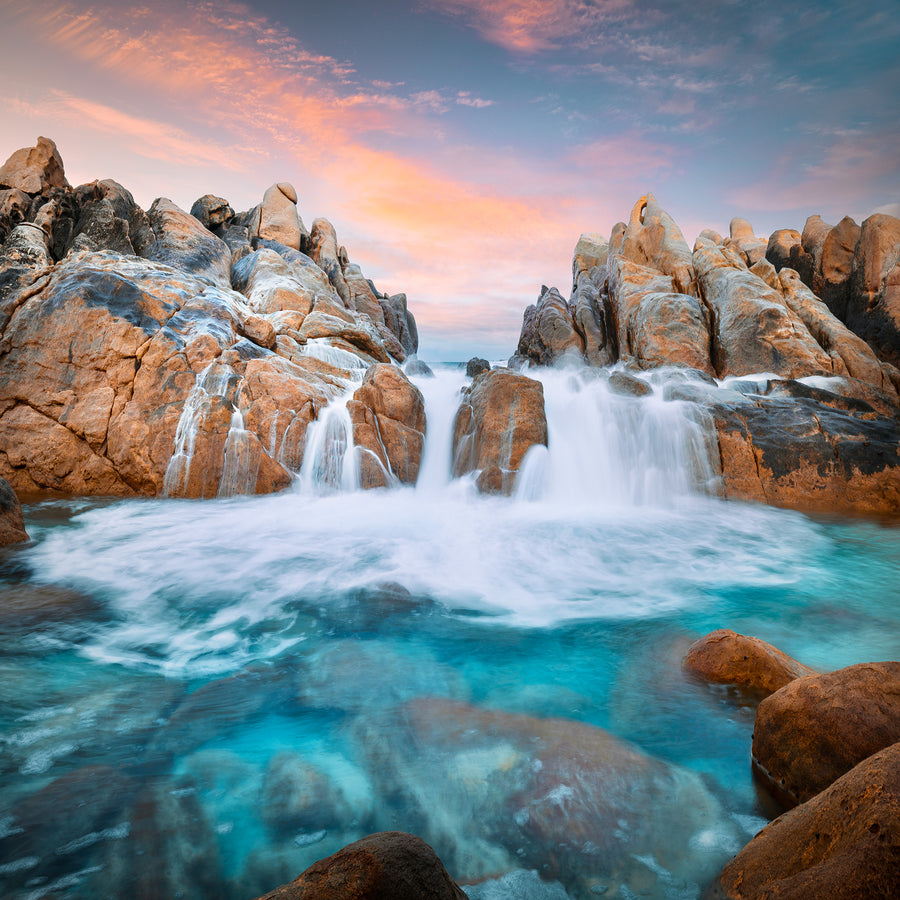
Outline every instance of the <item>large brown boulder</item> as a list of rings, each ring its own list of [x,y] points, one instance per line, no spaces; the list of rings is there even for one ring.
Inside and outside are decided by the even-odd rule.
[[[191,274],[221,288],[231,288],[231,251],[222,240],[210,232],[193,216],[182,210],[167,198],[158,198],[149,209],[147,215],[157,240],[147,251],[147,258]]]
[[[804,677],[790,683],[763,701],[757,711],[753,740],[753,766],[788,805],[809,800],[866,758],[900,740],[900,662],[877,662],[851,666],[831,673]]]
[[[704,895],[704,900],[769,900],[809,900],[816,897],[831,900],[880,900],[900,896],[900,744],[895,743],[859,763],[818,795],[776,819],[760,832],[724,869]]]
[[[712,336],[712,362],[719,377],[767,372],[791,378],[832,373],[831,359],[816,342],[802,322],[786,305],[783,296],[755,274],[735,264],[721,248],[702,238],[696,244],[693,260],[704,298],[711,311],[714,325]]]
[[[868,344],[844,325],[832,312],[827,305],[808,288],[793,269],[785,268],[778,274],[779,285],[787,305],[801,321],[832,361],[832,370],[835,375],[846,375],[867,383],[890,396],[897,398],[897,391],[890,368],[882,364]]]
[[[424,443],[426,427],[424,400],[421,393],[398,367],[388,364],[378,364],[370,367],[348,406],[353,426],[353,435],[360,467],[360,483],[363,488],[388,486],[396,480],[406,484],[416,484]]]
[[[299,216],[297,209],[298,198],[295,188],[286,181],[270,186],[266,191],[260,204],[250,213],[248,223],[251,236],[267,240],[272,240],[299,251],[302,243],[308,233]]]
[[[900,366],[900,219],[885,214],[876,214],[863,221],[854,258],[845,320],[848,327],[869,343],[881,359]]]
[[[55,143],[46,137],[39,137],[35,147],[19,149],[12,154],[0,168],[0,188],[16,189],[31,195],[38,194],[49,188],[64,188],[69,185],[65,175],[63,163]]]
[[[30,538],[26,532],[20,503],[13,489],[5,479],[0,478],[0,547],[15,543],[26,541]]]
[[[860,226],[850,217],[845,217],[825,235],[817,261],[817,265],[813,273],[811,288],[838,318],[843,320],[846,318],[851,278],[855,253],[861,232]]]
[[[495,368],[477,375],[465,392],[454,422],[453,437],[453,473],[456,478],[470,472],[479,472],[479,486],[484,491],[509,493],[512,489],[517,471],[524,455],[531,446],[547,444],[547,424],[544,406],[543,386],[539,382],[504,368]]]
[[[771,645],[757,638],[739,634],[729,629],[721,629],[712,632],[692,644],[683,662],[683,670],[711,683],[734,685],[759,695],[767,696],[797,678],[814,673],[814,671]]]
[[[266,894],[257,900],[425,900],[465,900],[466,896],[449,874],[432,848],[420,838],[408,833],[393,831],[374,834],[348,845],[336,853],[313,864],[295,880]]]

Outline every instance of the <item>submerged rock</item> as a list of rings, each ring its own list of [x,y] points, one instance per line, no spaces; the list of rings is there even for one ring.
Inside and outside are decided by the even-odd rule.
[[[432,848],[420,838],[404,832],[381,832],[364,838],[313,864],[294,881],[270,892],[258,900],[389,900],[466,900],[466,895],[453,880]]]
[[[734,685],[766,697],[800,676],[815,674],[813,670],[795,660],[771,645],[757,638],[743,635],[727,629],[720,629],[709,634],[692,644],[683,662],[684,670],[710,683]]]
[[[543,387],[541,383],[503,368],[497,368],[478,374],[463,396],[463,400],[454,420],[453,439],[453,474],[458,477],[470,472],[479,472],[479,486],[482,491],[509,493],[512,489],[516,473],[525,454],[532,445],[547,445],[547,425],[544,407]]]
[[[757,711],[753,740],[754,765],[786,805],[805,802],[826,788],[842,775],[871,755],[900,740],[900,662],[878,662],[851,666],[831,673],[807,676],[791,682],[763,701]]]
[[[422,697],[394,710],[362,720],[354,731],[360,748],[370,759],[377,792],[405,810],[405,817],[436,848],[460,879],[473,880],[522,867],[536,869],[544,879],[559,879],[574,896],[590,896],[591,889],[601,884],[663,896],[665,885],[684,885],[683,879],[711,877],[702,870],[690,872],[685,849],[696,834],[719,825],[719,807],[697,775],[663,764],[599,728],[564,719],[541,719],[487,709],[435,697]]]
[[[781,816],[760,832],[724,869],[704,895],[704,900],[761,900],[765,898],[823,898],[847,900],[886,898],[900,896],[900,744],[896,743],[862,761],[816,796]]]

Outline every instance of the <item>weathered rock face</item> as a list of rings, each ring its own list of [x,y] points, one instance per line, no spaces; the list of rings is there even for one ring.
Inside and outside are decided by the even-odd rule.
[[[812,276],[812,290],[829,308],[840,319],[846,319],[854,257],[861,231],[860,227],[851,217],[844,217],[835,227],[829,230],[816,253],[812,254],[815,265]]]
[[[900,366],[900,219],[888,215],[876,214],[863,221],[855,253],[847,302],[846,320],[847,326],[869,343],[881,359]]]
[[[693,644],[683,662],[683,670],[713,684],[734,685],[761,696],[767,696],[797,678],[815,673],[814,671],[771,645],[757,638],[743,635],[727,629],[721,629],[710,633]]]
[[[852,900],[900,896],[900,745],[896,743],[861,762],[818,795],[776,819],[757,835],[726,867],[704,895],[704,900],[753,900],[770,897],[800,900],[816,897]]]
[[[567,356],[581,361],[584,350],[584,341],[575,329],[572,312],[567,303],[555,288],[551,289],[544,287],[536,305],[526,308],[522,330],[517,349],[517,355],[541,365],[550,365]]]
[[[620,256],[614,256],[609,264],[609,297],[617,325],[620,358],[633,357],[638,364],[646,368],[667,365],[683,365],[713,374],[710,358],[709,316],[705,305],[695,297],[674,291],[674,279],[649,268],[638,265]]]
[[[426,839],[440,845],[442,857],[460,879],[475,879],[514,867],[536,868],[546,879],[559,879],[573,896],[589,896],[602,884],[624,888],[662,895],[662,882],[635,858],[652,851],[662,865],[676,869],[693,834],[709,826],[719,807],[697,776],[647,756],[633,746],[596,727],[566,719],[538,718],[483,708],[439,697],[423,697],[360,721],[354,734],[358,745],[372,758],[380,796],[392,797]],[[442,823],[458,816],[473,823],[469,834],[450,834]]]
[[[496,368],[477,375],[465,393],[454,422],[453,439],[453,474],[458,477],[469,472],[479,472],[479,487],[486,492],[510,492],[519,466],[526,452],[532,445],[547,445],[547,428],[542,384],[504,368]]]
[[[758,708],[753,739],[754,767],[763,775],[786,804],[808,801],[866,758],[900,740],[900,662],[880,662],[857,665],[826,674],[809,676],[792,682],[763,701]]]
[[[718,437],[725,496],[812,512],[893,515],[900,507],[900,424],[895,416],[878,415],[869,404],[793,382],[768,382],[764,393],[743,395],[725,391],[702,399],[713,418]]]
[[[648,194],[635,204],[620,249],[614,251],[638,264],[655,269],[673,279],[674,291],[696,296],[696,285],[691,252],[677,224],[658,204],[653,194]],[[610,244],[610,255],[613,255],[613,240]]]
[[[466,896],[453,880],[432,848],[420,838],[403,832],[381,832],[364,838],[313,864],[294,881],[266,894],[258,900],[350,900],[421,900],[426,897],[432,900],[465,900]]]
[[[16,189],[30,195],[38,194],[49,188],[64,188],[68,186],[61,157],[54,142],[46,137],[39,137],[35,147],[19,149],[11,155],[0,169],[0,188]]]
[[[0,475],[20,492],[57,491],[80,494],[169,494],[191,496],[273,491],[287,485],[303,461],[306,429],[327,402],[346,391],[366,366],[406,355],[395,332],[416,347],[415,325],[403,294],[389,299],[393,328],[345,305],[323,268],[307,255],[276,240],[256,236],[254,252],[245,226],[231,226],[233,212],[225,199],[205,195],[194,206],[199,218],[160,198],[146,215],[122,186],[108,180],[72,188],[46,187],[24,213],[35,221],[16,225],[0,251]],[[397,457],[397,477],[414,480],[415,464],[402,465]],[[350,267],[344,251],[325,263]],[[280,186],[277,192],[296,214],[295,201]],[[234,250],[209,229],[233,239]],[[371,313],[382,314],[377,300]]]
[[[794,229],[779,229],[772,233],[768,241],[765,258],[772,263],[777,271],[786,266],[799,271],[797,263],[798,255],[793,248],[802,248],[802,240],[800,232]]]
[[[713,314],[714,328],[712,347],[712,362],[719,377],[765,371],[792,378],[810,375],[833,373],[830,358],[815,341],[799,319],[788,309],[782,296],[757,276],[735,264],[720,248],[705,240],[698,240],[693,259],[703,296]]]
[[[730,236],[725,245],[739,253],[748,268],[766,257],[767,241],[755,236],[751,224],[745,219],[736,216],[730,223]]]
[[[426,427],[424,400],[421,393],[396,366],[377,364],[369,368],[360,387],[354,394],[348,406],[353,426],[353,435],[359,461],[360,483],[363,488],[388,486],[396,481],[413,485],[417,479],[424,443]]]
[[[18,499],[10,484],[0,477],[0,547],[29,540],[28,534],[25,529],[21,507]]]

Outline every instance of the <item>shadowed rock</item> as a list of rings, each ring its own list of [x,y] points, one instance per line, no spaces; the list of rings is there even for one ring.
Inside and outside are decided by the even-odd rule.
[[[25,527],[21,508],[18,498],[9,483],[0,477],[0,547],[29,540]]]
[[[263,896],[259,900],[377,900],[465,900],[466,896],[448,873],[432,848],[417,836],[401,832],[381,832],[367,837],[312,865],[294,881]]]

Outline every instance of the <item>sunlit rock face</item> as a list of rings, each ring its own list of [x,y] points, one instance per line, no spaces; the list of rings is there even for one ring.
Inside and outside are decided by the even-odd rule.
[[[273,491],[287,486],[303,463],[306,429],[329,402],[353,391],[369,365],[401,360],[418,349],[415,324],[404,295],[382,296],[350,261],[327,220],[317,220],[311,238],[297,214],[295,189],[285,183],[272,186],[256,210],[236,216],[225,199],[204,195],[189,214],[162,197],[145,214],[124,187],[108,180],[70,188],[54,144],[42,138],[37,147],[13,154],[2,169],[3,192],[0,223],[9,229],[0,255],[0,475],[18,492],[56,491],[68,494],[210,496]],[[417,452],[403,463],[394,447],[387,453],[401,480],[415,480]],[[397,411],[379,409],[386,421],[403,420]],[[409,426],[421,436],[425,424],[418,419]]]
[[[849,217],[833,226],[813,215],[802,230],[780,229],[766,239],[756,235],[747,219],[733,218],[727,238],[705,229],[690,252],[679,228],[650,193],[636,203],[627,222],[614,225],[608,242],[594,232],[580,236],[573,257],[573,294],[567,302],[555,288],[544,288],[537,305],[526,308],[519,344],[510,365],[562,365],[573,360],[593,367],[615,365],[665,375],[674,368],[712,375],[717,381],[705,387],[670,385],[667,398],[689,401],[710,415],[718,436],[720,476],[725,496],[807,510],[895,515],[900,513],[900,458],[897,451],[900,379],[897,368],[900,270],[900,220],[877,214],[859,226]],[[736,391],[730,388],[733,379],[743,379]]]
[[[812,799],[776,819],[758,834],[726,867],[704,895],[704,900],[749,898],[766,896],[825,897],[847,900],[863,897],[894,897],[900,892],[900,865],[897,858],[897,847],[900,842],[900,822],[897,811],[900,800],[900,744],[896,743],[861,762]]]

